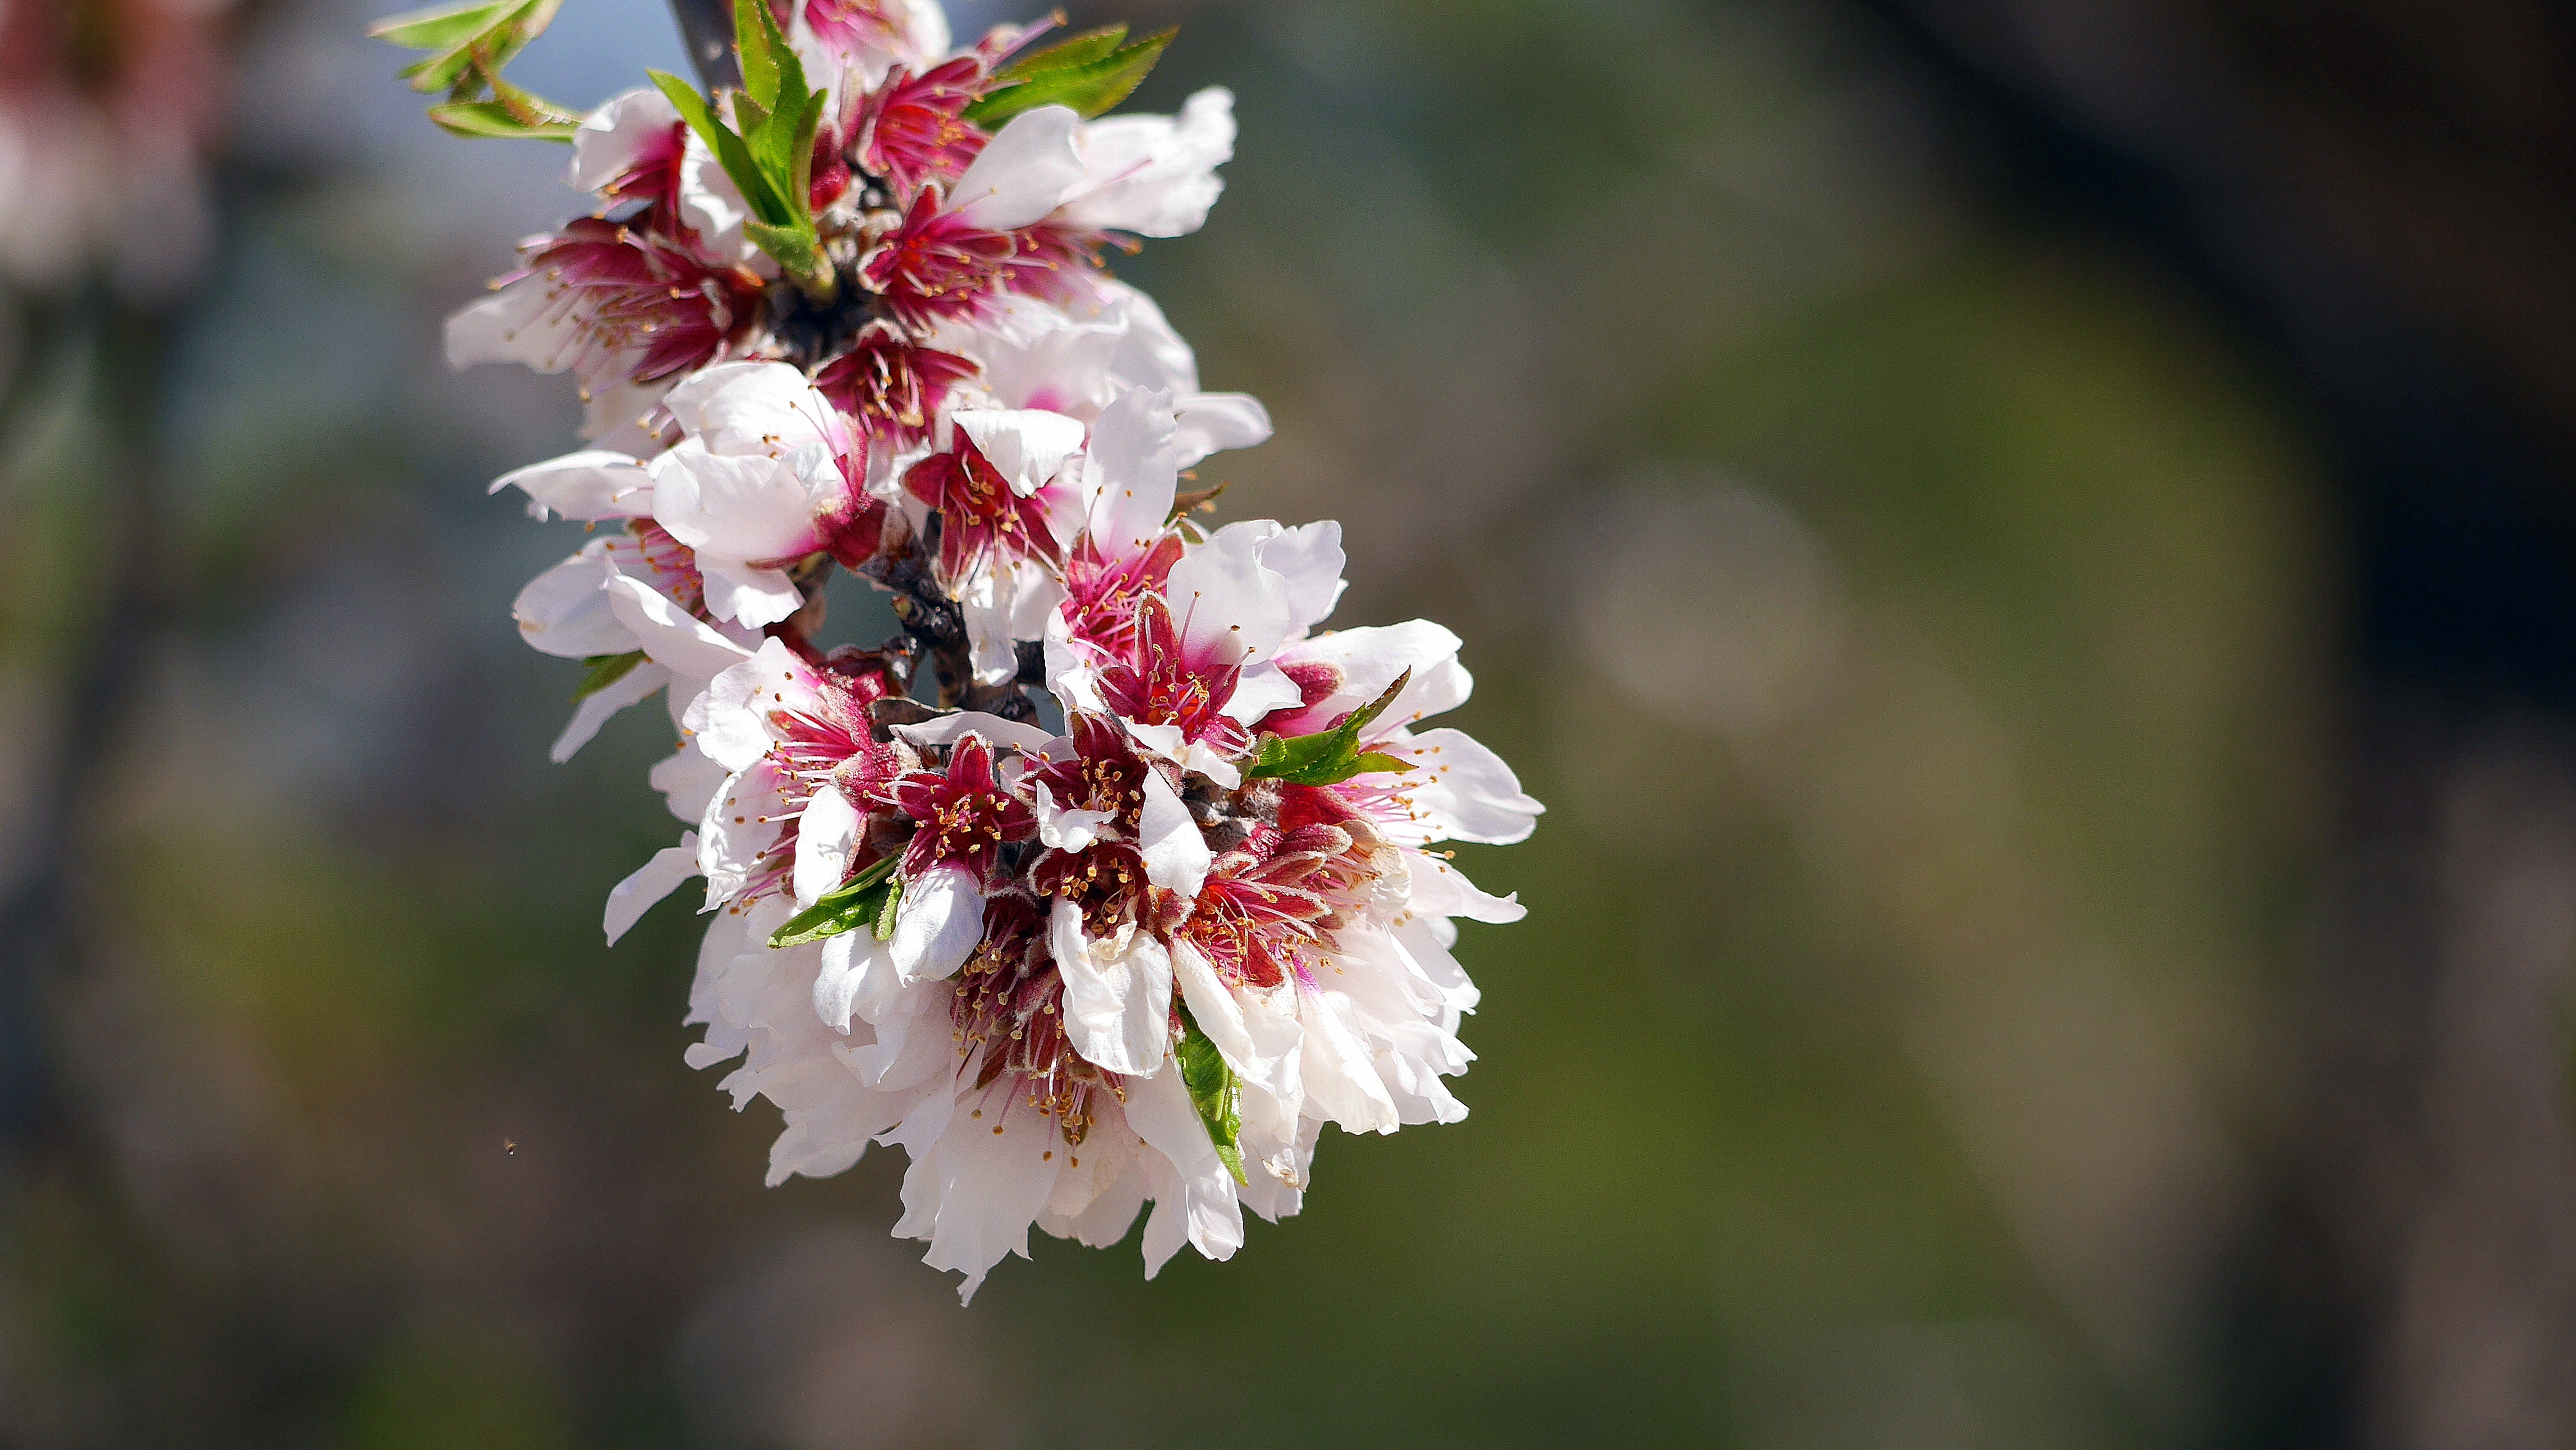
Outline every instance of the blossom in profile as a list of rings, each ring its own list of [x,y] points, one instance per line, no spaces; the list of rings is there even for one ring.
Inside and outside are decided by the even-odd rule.
[[[651,775],[686,830],[612,890],[603,922],[612,941],[681,887],[709,918],[688,1000],[693,1066],[733,1065],[721,1086],[782,1113],[769,1179],[842,1172],[877,1143],[910,1156],[896,1228],[972,1291],[1035,1230],[1102,1246],[1141,1231],[1149,1276],[1184,1247],[1221,1260],[1242,1246],[1245,1213],[1278,1220],[1302,1207],[1322,1135],[1457,1121],[1475,987],[1454,956],[1458,921],[1511,922],[1522,908],[1469,882],[1443,845],[1522,840],[1542,810],[1490,749],[1431,718],[1469,701],[1459,638],[1433,623],[1329,628],[1344,591],[1341,526],[1250,520],[1205,528],[1189,469],[1271,433],[1256,399],[1203,389],[1195,356],[1152,299],[1106,274],[1104,254],[1195,231],[1218,198],[1236,132],[1230,95],[1204,89],[1172,116],[1111,115],[1171,37],[1002,27],[961,48],[927,0],[744,0],[740,88],[707,94],[669,75],[578,116],[514,91],[492,66],[421,70],[452,94],[433,114],[452,129],[568,140],[594,211],[526,244],[517,267],[449,324],[450,357],[572,373],[592,405],[589,447],[503,476],[534,517],[579,520],[592,537],[520,594],[514,613],[531,645],[585,663],[581,700],[557,758],[659,691],[682,743]],[[825,586],[840,571],[889,596],[901,633],[879,641],[832,638]],[[505,56],[547,0],[490,0],[488,56]],[[425,48],[454,19],[386,23]]]

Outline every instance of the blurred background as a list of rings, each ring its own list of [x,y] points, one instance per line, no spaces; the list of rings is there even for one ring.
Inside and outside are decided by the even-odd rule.
[[[571,383],[441,365],[438,322],[576,204],[555,148],[444,137],[361,32],[388,0],[0,0],[0,1315],[0,1446],[715,1447],[1680,1444],[1742,1447],[2557,1446],[2576,1443],[2576,1198],[2565,1004],[2576,904],[2576,18],[2543,0],[1707,0],[1135,0],[1073,11],[1182,29],[1138,106],[1231,85],[1245,130],[1209,227],[1122,265],[1197,346],[1207,384],[1263,396],[1278,438],[1218,462],[1228,517],[1343,518],[1354,580],[1338,623],[1434,616],[1460,629],[1482,688],[1462,716],[1553,808],[1529,844],[1460,858],[1529,921],[1466,929],[1461,955],[1485,987],[1463,1125],[1325,1142],[1311,1206],[1223,1266],[1037,1241],[964,1308],[891,1226],[902,1155],[763,1190],[771,1109],[736,1114],[680,1053],[697,922],[667,906],[612,953],[598,941],[602,893],[676,831],[641,778],[668,733],[637,711],[566,767],[545,763],[576,672],[518,645],[508,601],[579,536],[482,493],[497,472],[572,446]],[[660,0],[571,0],[513,77],[585,107],[683,55]],[[978,0],[951,7],[961,32],[1027,14]]]

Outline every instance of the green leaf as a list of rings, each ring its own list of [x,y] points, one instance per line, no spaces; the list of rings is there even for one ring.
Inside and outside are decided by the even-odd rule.
[[[426,58],[401,72],[419,92],[449,91],[452,101],[477,99],[484,79],[498,75],[506,64],[549,26],[562,0],[499,0],[472,10],[396,17],[386,38],[410,48],[432,48],[392,37],[439,37],[444,43]]]
[[[817,90],[810,92],[790,135],[788,157],[787,190],[801,214],[810,218],[812,171],[816,139],[828,98],[828,92]]]
[[[995,72],[997,79],[1026,79],[1042,72],[1085,64],[1113,53],[1125,39],[1129,28],[1122,23],[1078,34],[1049,47],[1025,55]]]
[[[430,107],[427,113],[432,121],[452,134],[469,138],[534,139],[571,143],[577,128],[577,122],[525,122],[512,115],[507,107],[496,101],[452,102]]]
[[[793,63],[792,50],[779,30],[766,0],[735,0],[735,30],[744,91],[765,111],[778,110],[781,93],[781,53],[786,53]]]
[[[983,96],[962,112],[965,119],[990,132],[1016,116],[1045,105],[1066,105],[1088,119],[1103,114],[1126,99],[1151,70],[1175,32],[1167,29],[1091,61],[1050,69]]]
[[[1183,1084],[1221,1160],[1239,1184],[1247,1181],[1240,1144],[1241,1122],[1241,1083],[1214,1043],[1198,1027],[1186,1007],[1182,1008],[1183,1034],[1174,1051]]]
[[[891,915],[894,901],[900,895],[900,883],[889,879],[899,859],[891,855],[866,869],[846,884],[825,895],[773,933],[768,944],[773,948],[784,948],[833,937],[865,927],[873,929],[879,921]],[[891,936],[890,925],[876,936],[881,940]]]
[[[586,673],[573,697],[577,702],[617,682],[646,660],[645,652],[638,650],[620,654],[593,656],[585,658]],[[504,133],[463,130],[440,118],[440,112],[461,109],[455,105],[431,108],[430,115],[442,125],[463,135],[491,135]]]
[[[878,941],[890,941],[895,934],[897,914],[903,890],[902,883],[898,878],[886,881],[883,901],[872,928],[872,933]]]
[[[725,129],[705,97],[690,83],[669,72],[648,68],[646,74],[671,103],[685,121],[712,147],[714,134]]]
[[[1335,784],[1357,775],[1411,770],[1411,762],[1379,752],[1362,752],[1358,747],[1360,732],[1390,706],[1410,681],[1410,670],[1405,671],[1373,702],[1349,713],[1341,722],[1326,731],[1290,738],[1266,736],[1261,740],[1254,764],[1244,772],[1247,778],[1276,778],[1294,784],[1317,786]]]
[[[505,13],[521,6],[526,0],[463,0],[459,3],[434,6],[380,19],[367,27],[367,35],[407,49],[441,51],[491,28]]]
[[[576,128],[583,122],[584,116],[508,82],[496,74],[487,78],[495,103],[513,118],[528,126],[560,126]]]

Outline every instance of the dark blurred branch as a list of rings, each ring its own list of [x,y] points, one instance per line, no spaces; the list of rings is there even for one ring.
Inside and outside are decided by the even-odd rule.
[[[54,997],[82,955],[82,867],[93,857],[96,805],[108,792],[113,760],[125,741],[137,691],[166,610],[161,437],[167,337],[174,320],[163,311],[94,297],[82,309],[95,344],[88,389],[114,410],[110,435],[124,440],[121,454],[95,475],[96,507],[121,542],[92,630],[75,653],[74,673],[61,699],[53,759],[32,773],[38,793],[20,830],[37,846],[31,873],[0,904],[0,1139],[15,1167],[68,1150],[76,1134],[52,1027]]]
[[[732,6],[724,0],[671,0],[671,7],[700,80],[709,91],[741,86],[738,58],[733,46]]]

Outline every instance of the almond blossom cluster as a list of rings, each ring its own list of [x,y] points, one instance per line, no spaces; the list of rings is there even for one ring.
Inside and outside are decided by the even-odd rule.
[[[1200,91],[1174,116],[1107,116],[1167,39],[1006,26],[960,48],[929,0],[746,0],[737,22],[740,83],[704,96],[668,76],[568,123],[571,184],[598,196],[598,210],[523,245],[518,268],[448,324],[449,359],[573,373],[587,402],[586,449],[504,475],[534,516],[583,522],[589,542],[527,586],[514,610],[530,645],[587,665],[579,706],[553,753],[567,759],[619,711],[661,696],[681,743],[650,775],[688,831],[611,892],[604,925],[612,942],[661,897],[698,880],[709,921],[690,998],[694,1067],[738,1062],[721,1086],[784,1114],[769,1179],[842,1172],[878,1141],[909,1153],[899,1233],[973,1289],[1036,1228],[1098,1246],[1121,1240],[1148,1201],[1143,1247],[1149,1276],[1185,1244],[1220,1260],[1242,1244],[1244,1210],[1273,1219],[1298,1211],[1322,1127],[1378,1133],[1465,1115],[1445,1081],[1472,1060],[1457,1033],[1478,992],[1451,954],[1457,918],[1506,923],[1523,908],[1477,889],[1435,845],[1523,839],[1540,810],[1497,756],[1457,730],[1423,723],[1469,696],[1458,638],[1433,623],[1326,629],[1344,585],[1337,523],[1199,525],[1193,466],[1268,437],[1268,416],[1250,396],[1202,391],[1192,353],[1150,298],[1108,275],[1102,253],[1196,230],[1219,193],[1235,130],[1227,91]],[[837,569],[888,593],[902,633],[878,644],[826,643],[823,584]],[[530,134],[557,123],[493,72],[441,124]],[[456,11],[403,22],[427,49]]]

